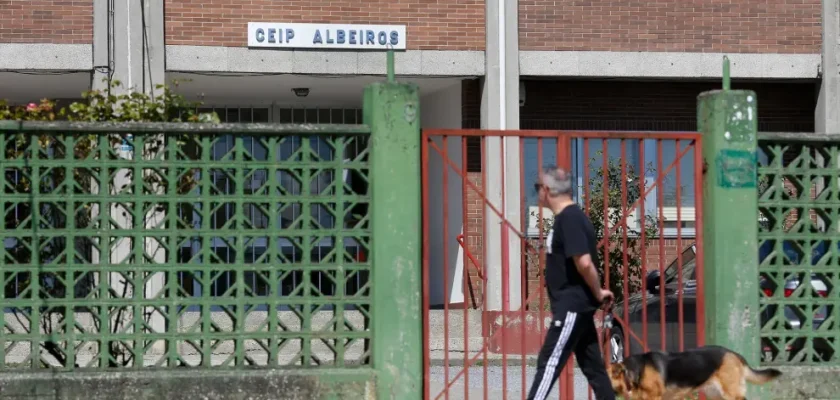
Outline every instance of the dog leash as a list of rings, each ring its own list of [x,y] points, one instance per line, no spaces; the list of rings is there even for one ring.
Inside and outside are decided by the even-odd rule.
[[[608,307],[603,309],[602,319],[601,323],[603,335],[603,339],[601,345],[602,355],[605,357],[609,357],[608,350],[609,350],[608,346],[610,338],[612,327],[613,322],[610,323],[611,326],[607,327],[605,323],[607,316],[612,314],[614,304],[611,303]]]

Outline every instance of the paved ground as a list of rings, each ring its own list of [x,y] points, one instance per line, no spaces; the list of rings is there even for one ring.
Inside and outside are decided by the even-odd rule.
[[[469,368],[468,378],[462,375],[450,388],[448,398],[443,392],[446,383],[444,365],[449,365],[449,378],[450,382],[462,370],[465,349],[472,357],[480,350],[483,343],[481,328],[482,323],[480,311],[468,310],[466,321],[462,310],[452,311],[447,319],[441,310],[431,310],[430,315],[430,341],[429,345],[430,365],[430,399],[467,400],[484,400],[484,377],[483,354],[478,357],[478,364]],[[526,372],[525,383],[522,378],[522,355],[508,355],[507,360],[507,368],[503,369],[501,355],[489,353],[487,363],[487,400],[522,399],[529,389],[535,373],[536,355],[530,355],[525,358]],[[589,387],[587,382],[581,371],[575,367],[575,400],[587,400]],[[556,382],[548,398],[553,400],[559,398],[558,384]],[[450,335],[444,339],[444,323]],[[467,342],[463,341],[465,329],[467,333]],[[448,341],[448,356],[444,346]],[[505,376],[507,391],[503,390]]]
[[[522,370],[520,366],[510,366],[505,370],[500,366],[487,366],[487,384],[488,400],[514,400],[523,399],[529,389],[536,370],[532,367],[526,367],[526,380],[523,385],[522,376]],[[465,386],[466,378],[462,375],[450,389],[448,398],[443,392],[445,385],[444,367],[432,367],[430,373],[430,399],[470,400],[484,400],[484,367],[473,366],[469,370],[467,392],[465,397]],[[574,383],[575,387],[575,400],[587,400],[589,387],[585,378],[579,369],[575,369]],[[555,384],[547,399],[559,399],[558,385]],[[449,380],[461,371],[461,367],[451,367],[449,371]],[[503,391],[503,377],[507,377],[507,392]]]

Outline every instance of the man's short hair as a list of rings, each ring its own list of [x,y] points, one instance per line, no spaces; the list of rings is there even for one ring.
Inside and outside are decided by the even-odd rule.
[[[542,171],[543,179],[542,183],[546,188],[550,196],[554,197],[562,195],[572,196],[573,187],[571,174],[563,168],[555,166],[545,166]]]

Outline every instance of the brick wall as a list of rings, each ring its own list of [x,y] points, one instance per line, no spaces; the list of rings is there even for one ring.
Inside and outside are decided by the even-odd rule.
[[[603,0],[571,1],[536,0],[519,0],[520,50],[632,51],[721,52],[744,53],[820,53],[821,35],[821,0],[756,0],[734,1],[706,0],[683,1],[655,0],[651,1]]]
[[[0,0],[0,43],[44,43],[67,44],[91,44],[93,39],[93,0],[59,1],[35,0],[28,1],[18,0]]]
[[[483,50],[485,42],[484,2],[477,0],[434,2],[411,0],[332,1],[326,0],[311,1],[295,0],[278,1],[272,0],[165,0],[166,45],[196,45],[242,47],[247,45],[247,22],[333,23],[362,24],[403,24],[407,26],[407,45],[409,49],[436,50]]]
[[[796,208],[790,208],[785,211],[783,225],[784,232],[811,233],[817,229],[820,217],[817,213],[817,210],[826,211],[831,208],[820,204],[816,204],[810,207]],[[814,181],[810,181],[808,176],[796,175],[791,175],[800,179],[798,183],[805,185],[801,190],[808,190],[810,199],[816,199],[818,196],[817,189],[819,176],[815,177]],[[802,152],[802,146],[790,145],[788,149],[783,155],[784,165],[789,166]],[[797,199],[801,194],[799,187],[788,178],[783,178],[783,184],[786,192],[790,199]],[[807,224],[800,215],[802,211],[806,212],[812,224]],[[802,225],[796,229],[791,230],[798,222],[802,222]],[[771,225],[774,232],[778,228],[778,225]],[[774,207],[770,207],[771,212],[776,211]],[[764,216],[769,217],[774,216],[772,214]],[[829,177],[822,177],[827,181]],[[813,147],[810,152],[814,152]],[[780,199],[784,197],[775,197]]]
[[[483,234],[483,200],[477,191],[468,189],[466,194],[467,212],[467,225],[464,229],[467,248],[482,266],[484,257]],[[481,92],[481,85],[479,79],[462,80],[462,128],[467,129],[479,128],[480,124]],[[468,154],[467,161],[468,179],[479,188],[482,188],[481,159],[481,144],[480,139],[470,137],[467,142]],[[464,294],[468,306],[475,306],[472,300],[473,296],[480,305],[483,301],[483,288],[476,269],[470,266],[468,273],[473,293]]]
[[[464,230],[468,250],[483,267],[484,257],[483,234],[483,208],[484,202],[480,195],[474,190],[467,190],[467,225]],[[473,294],[466,294],[465,299],[470,307],[479,304],[483,304],[483,287],[477,269],[470,265],[468,271],[471,286]],[[482,186],[482,174],[479,172],[469,172],[468,179],[480,189]],[[475,297],[475,304],[471,299]]]

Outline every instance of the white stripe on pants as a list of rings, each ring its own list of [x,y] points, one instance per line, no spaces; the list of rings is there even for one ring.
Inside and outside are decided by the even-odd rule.
[[[554,373],[559,363],[560,358],[574,327],[577,313],[571,312],[567,312],[563,328],[551,355],[548,360],[538,389],[536,394],[534,400],[545,400],[552,382]]]

